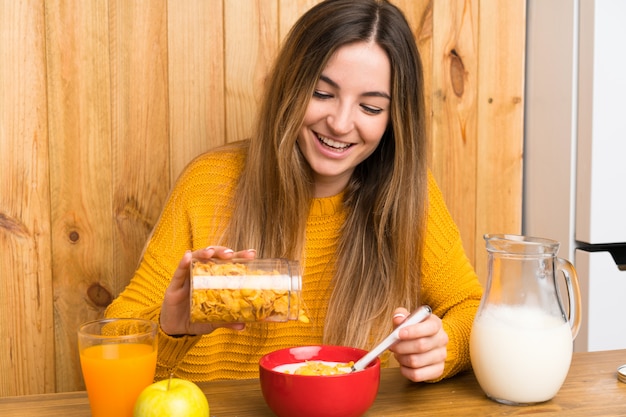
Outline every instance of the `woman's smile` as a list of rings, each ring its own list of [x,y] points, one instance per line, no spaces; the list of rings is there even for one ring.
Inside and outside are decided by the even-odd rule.
[[[339,152],[343,152],[353,145],[349,143],[343,143],[317,134],[318,139],[322,145],[326,146],[332,150]]]

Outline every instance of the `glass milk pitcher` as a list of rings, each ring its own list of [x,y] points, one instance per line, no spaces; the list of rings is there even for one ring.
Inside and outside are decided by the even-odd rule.
[[[559,246],[558,242],[546,239],[512,235],[485,235],[488,258],[488,281],[472,329],[470,340],[470,356],[475,375],[481,387],[488,397],[498,402],[513,405],[532,404],[549,400],[557,394],[568,373],[573,350],[573,341],[578,332],[580,324],[580,293],[575,269],[569,262],[556,256]],[[569,303],[567,310],[563,308],[559,289],[565,286]],[[564,281],[557,280],[562,274]]]

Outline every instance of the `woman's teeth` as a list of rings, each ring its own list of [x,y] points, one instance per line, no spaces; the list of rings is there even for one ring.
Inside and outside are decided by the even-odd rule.
[[[343,142],[338,142],[328,138],[318,135],[318,139],[325,145],[334,149],[341,150],[346,149],[351,146],[351,144],[341,143]]]

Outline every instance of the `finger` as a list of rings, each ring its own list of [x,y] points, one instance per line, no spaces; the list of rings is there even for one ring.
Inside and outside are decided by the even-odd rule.
[[[413,325],[407,326],[400,330],[398,334],[400,340],[410,340],[414,339],[431,337],[437,334],[441,328],[441,320],[435,315],[431,314],[427,319],[422,322]]]
[[[429,351],[434,347],[431,341],[427,338],[416,338],[418,339],[403,340],[399,341],[389,348],[398,358],[412,356],[410,355],[422,354]],[[405,363],[404,364],[408,366],[409,364],[407,359],[404,359]]]
[[[208,246],[208,247],[196,250],[192,252],[193,259],[207,260],[213,257],[216,257],[217,252],[223,253],[227,248],[215,246]]]
[[[255,259],[256,257],[256,253],[257,253],[255,249],[249,249],[241,251],[235,252],[233,256],[236,258],[247,259]]]
[[[187,282],[189,275],[189,270],[192,258],[193,257],[192,252],[186,251],[180,261],[178,267],[174,273],[169,287],[173,290],[184,288]]]
[[[400,366],[400,371],[403,376],[412,381],[417,382],[430,381],[438,379],[443,373],[444,369],[444,363],[442,362],[418,368],[414,368],[402,366]]]
[[[410,313],[407,309],[403,308],[398,308],[394,311],[393,320],[393,324],[394,328],[398,326],[403,323],[406,318]]]
[[[230,259],[234,257],[234,251],[230,248],[223,246],[210,246],[204,249],[205,255],[209,255],[211,257],[222,259]]]
[[[442,362],[442,363],[446,360],[447,350],[446,346],[441,346],[425,349],[427,350],[416,349],[414,345],[413,348],[408,350],[407,352],[403,351],[394,351],[394,357],[400,365],[410,368],[419,368]],[[405,342],[403,343],[407,344],[410,342]]]
[[[256,258],[256,249],[249,249],[235,252],[230,248],[223,246],[208,246],[208,247],[194,251],[193,254],[194,258],[203,259],[203,260],[213,258],[226,259],[226,260],[235,258],[252,259]]]
[[[231,249],[226,247],[220,246],[208,247],[208,249],[213,249],[213,257],[217,257],[221,259],[231,259],[235,258],[240,259],[252,259],[256,258],[256,249],[249,249],[235,252]]]

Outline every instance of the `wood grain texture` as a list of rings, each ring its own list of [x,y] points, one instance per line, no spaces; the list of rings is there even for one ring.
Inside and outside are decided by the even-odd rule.
[[[279,39],[282,41],[287,35],[289,31],[298,18],[301,15],[316,4],[320,2],[320,0],[277,0],[279,16],[278,29]]]
[[[111,76],[111,168],[113,189],[112,212],[114,222],[112,226],[115,240],[110,292],[114,297],[123,290],[136,267],[141,252],[150,233],[155,225],[170,188],[170,150],[168,92],[167,4],[165,0],[151,0],[147,2],[130,2],[126,0],[117,0],[109,2],[109,41]],[[163,181],[154,181],[159,177]]]
[[[478,46],[478,1],[456,1],[436,2],[433,7],[434,20],[441,23],[435,26],[433,37],[432,82],[430,91],[432,103],[432,170],[445,196],[448,207],[460,230],[466,252],[469,258],[474,260],[476,251],[474,244],[476,193],[476,171],[477,167],[476,154],[480,137],[476,124],[477,110]]]
[[[167,16],[168,32],[168,64],[169,114],[171,161],[171,179],[175,180],[190,160],[199,154],[217,146],[225,143],[225,83],[223,1],[189,0],[168,0]],[[238,47],[245,49],[245,44]]]
[[[190,160],[212,147],[250,136],[264,77],[282,40],[298,17],[320,0],[0,0],[0,242],[0,328],[5,336],[0,342],[0,396],[82,389],[75,334],[78,323],[101,316],[107,305],[127,284],[174,181]],[[522,127],[525,13],[525,0],[501,2],[490,0],[396,0],[409,21],[423,59],[428,133],[431,140],[431,165],[462,236],[468,254],[484,282],[487,257],[481,235],[488,232],[519,232],[521,221]]]
[[[276,2],[249,0],[243,2],[239,0],[228,0],[225,4],[225,69],[226,138],[227,142],[237,141],[251,136],[254,121],[258,111],[258,104],[264,85],[265,77],[269,70],[278,49],[278,11]]]
[[[108,20],[108,4],[104,2],[51,0],[46,3],[46,32],[50,144],[50,164],[52,243],[52,269],[54,288],[55,354],[57,390],[67,390],[81,386],[82,380],[76,366],[65,366],[61,364],[76,364],[77,350],[75,333],[79,322],[101,316],[106,303],[94,303],[87,295],[94,285],[103,292],[112,293],[113,261],[114,249],[117,245],[111,225],[113,176],[111,170],[111,99]]]
[[[525,50],[525,27],[519,23],[526,20],[526,3],[521,0],[502,2],[495,0],[482,0],[479,4],[479,71],[477,81],[477,126],[479,138],[476,159],[476,225],[474,236],[477,250],[474,265],[480,277],[486,282],[487,272],[487,256],[483,235],[487,233],[509,233],[516,234],[521,233],[522,209],[524,73],[525,54],[520,52]]]
[[[50,202],[45,60],[44,9],[42,2],[32,1],[11,2],[3,1],[0,6],[0,307],[0,396],[51,391],[55,389],[54,330],[50,229]]]

